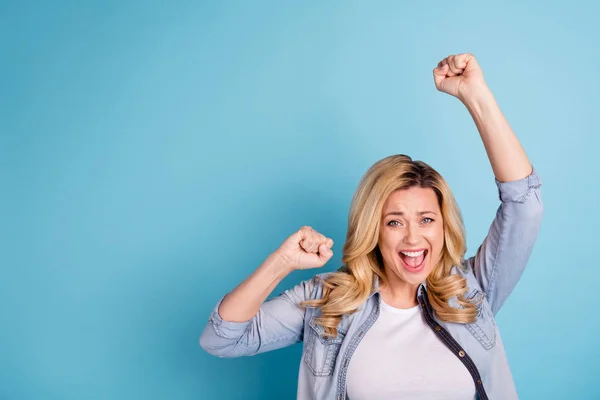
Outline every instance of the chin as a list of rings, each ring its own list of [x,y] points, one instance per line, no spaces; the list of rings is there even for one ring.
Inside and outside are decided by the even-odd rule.
[[[429,274],[427,273],[422,273],[424,274],[420,274],[417,276],[402,276],[402,279],[406,282],[412,285],[419,285],[426,280]]]

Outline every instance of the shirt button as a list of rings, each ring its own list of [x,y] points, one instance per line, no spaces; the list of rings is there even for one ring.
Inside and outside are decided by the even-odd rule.
[[[461,358],[465,356],[465,352],[462,350],[460,350],[458,354]]]
[[[481,385],[482,383],[481,379],[478,379],[477,382],[477,384]]]
[[[439,325],[435,327],[436,332],[437,331],[440,331],[441,329],[441,328]]]

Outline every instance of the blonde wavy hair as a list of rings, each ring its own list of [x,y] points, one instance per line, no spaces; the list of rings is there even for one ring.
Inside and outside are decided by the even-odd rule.
[[[383,261],[378,242],[383,207],[387,198],[395,191],[413,187],[432,188],[436,194],[442,215],[444,227],[444,245],[440,256],[426,280],[428,298],[435,312],[440,319],[448,322],[467,323],[474,322],[476,318],[476,304],[466,300],[464,296],[466,292],[466,279],[450,273],[453,266],[461,266],[466,249],[465,232],[461,212],[447,183],[438,172],[424,162],[412,160],[409,156],[400,154],[387,157],[373,164],[362,178],[352,200],[348,221],[348,229],[342,260],[344,267],[323,280],[323,298],[303,302],[301,306],[321,308],[321,315],[314,321],[325,329],[325,336],[337,336],[337,326],[344,315],[353,313],[367,300],[373,289],[376,276],[383,285],[387,282],[383,266]],[[456,308],[449,305],[448,300],[456,295],[460,307]]]

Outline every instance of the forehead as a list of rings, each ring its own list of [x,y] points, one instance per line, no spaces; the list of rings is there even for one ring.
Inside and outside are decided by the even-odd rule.
[[[391,211],[401,211],[409,213],[415,213],[427,210],[439,213],[439,206],[437,196],[432,188],[412,187],[411,188],[394,191],[386,200],[383,209],[384,213]]]

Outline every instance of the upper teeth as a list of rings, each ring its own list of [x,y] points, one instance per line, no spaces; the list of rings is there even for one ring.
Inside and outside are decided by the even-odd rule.
[[[406,252],[404,251],[400,252],[410,257],[416,257],[422,255],[424,252],[424,250],[420,250],[422,251],[414,252]]]

